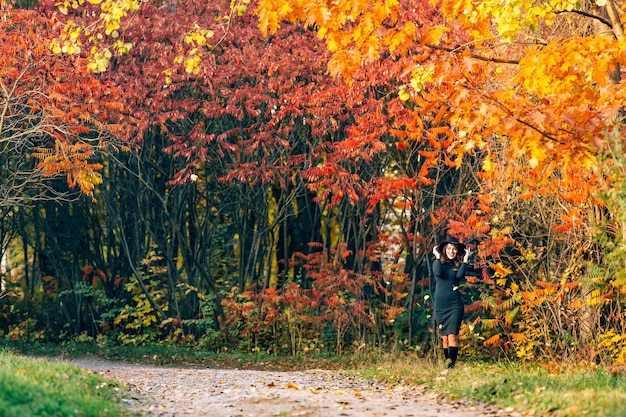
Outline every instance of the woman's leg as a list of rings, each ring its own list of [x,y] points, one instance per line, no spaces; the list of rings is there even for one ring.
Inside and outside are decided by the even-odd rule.
[[[457,359],[459,347],[459,338],[457,334],[452,334],[447,336],[448,348],[448,355],[449,361],[448,368],[453,368],[455,365]]]
[[[446,336],[442,336],[442,345],[445,359],[448,360],[449,358],[449,340],[447,334]]]

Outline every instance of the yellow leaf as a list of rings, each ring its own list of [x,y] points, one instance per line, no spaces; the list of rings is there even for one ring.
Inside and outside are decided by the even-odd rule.
[[[172,82],[172,77],[171,79],[172,74],[171,70],[167,69],[163,71],[163,73],[165,76],[165,80],[166,84],[171,84]]]
[[[337,77],[342,76],[348,85],[352,85],[352,76],[360,66],[361,61],[361,57],[359,53],[355,51],[339,51],[329,60],[328,67],[330,73],[332,77]]]
[[[336,37],[334,33],[330,33],[332,34],[329,34],[326,40],[326,44],[327,48],[330,52],[334,52],[338,50],[340,48],[340,44]],[[326,29],[321,29],[321,27],[318,31],[318,37],[323,38],[326,33]]]
[[[498,262],[490,265],[495,271],[494,275],[497,277],[503,278],[507,276],[513,272],[510,268],[504,266],[501,262]],[[507,282],[506,281],[504,283],[499,285],[503,285]]]
[[[268,33],[271,34],[275,34],[280,26],[279,23],[278,17],[276,12],[270,12],[268,11],[259,15],[259,27],[265,37]],[[258,9],[262,10],[261,8]]]
[[[492,162],[490,156],[487,156],[484,161],[482,165],[482,167],[483,171],[487,172],[491,172],[493,168]]]
[[[435,26],[427,29],[423,37],[423,42],[437,45],[440,43],[442,36],[451,30],[447,27],[443,26]]]
[[[293,9],[289,3],[290,2],[283,2],[278,11],[279,15],[283,16],[287,16],[293,12]]]

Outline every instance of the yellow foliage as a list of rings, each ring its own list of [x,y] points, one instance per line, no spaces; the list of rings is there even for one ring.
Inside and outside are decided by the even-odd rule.
[[[435,66],[433,65],[424,66],[418,65],[413,69],[410,83],[412,87],[416,92],[420,92],[427,84],[433,82],[435,73]]]
[[[167,84],[171,84],[172,82],[172,77],[171,79],[172,74],[171,70],[167,69],[163,71],[163,73],[165,76],[165,83]]]
[[[449,27],[439,25],[428,28],[422,38],[423,42],[428,43],[435,45],[439,45],[440,41],[444,34],[450,31]]]
[[[89,57],[87,66],[89,70],[95,73],[100,73],[106,71],[108,67],[109,61],[112,55],[109,49],[106,49],[102,51],[92,51],[92,53]]]
[[[443,20],[421,23],[420,28],[410,19],[402,21],[399,0],[349,0],[343,1],[259,0],[255,9],[261,31],[264,35],[275,33],[283,21],[299,21],[316,30],[332,54],[328,67],[331,76],[344,78],[350,85],[353,74],[365,64],[380,59],[382,51],[390,51],[394,58],[406,58],[404,77],[412,70],[409,93],[406,79],[400,80],[399,99],[412,102],[418,110],[449,106],[451,110],[441,113],[439,123],[451,126],[450,145],[444,159],[448,165],[460,167],[466,155],[478,151],[485,156],[482,165],[486,178],[498,176],[496,153],[491,147],[499,144],[488,140],[497,136],[506,139],[512,158],[524,158],[531,171],[550,174],[562,167],[576,166],[591,169],[595,163],[594,154],[606,130],[606,122],[626,105],[626,90],[623,84],[613,84],[607,74],[614,68],[626,64],[625,41],[609,36],[549,36],[554,29],[549,27],[563,11],[577,10],[584,3],[577,0],[551,0],[544,2],[529,0],[430,0]],[[121,19],[140,7],[141,0],[88,0],[101,8],[100,20],[90,29],[80,28],[69,22],[61,36],[49,45],[54,53],[80,53],[82,36],[93,33],[88,41],[93,48],[88,66],[94,72],[106,71],[109,57],[97,35],[118,36]],[[180,53],[175,62],[183,65],[187,73],[199,73],[202,51],[193,49],[188,53]],[[185,41],[192,48],[203,48],[214,33],[196,26],[186,34]],[[414,52],[425,44],[436,47],[430,65],[414,66],[428,58],[428,52]],[[60,10],[66,12],[83,4],[83,0],[67,0],[56,3]],[[242,13],[249,4],[249,0],[230,0],[231,13]],[[120,41],[113,46],[112,53],[127,53],[130,46]],[[425,95],[430,82],[436,86],[440,97]],[[495,66],[490,60],[504,59]],[[171,82],[171,75],[166,74],[166,82]],[[549,176],[539,175],[538,182]],[[465,33],[453,38],[463,28]],[[421,137],[415,131],[407,134]]]
[[[189,58],[185,59],[183,63],[186,72],[189,73],[198,74],[200,70],[201,56],[200,54],[194,53],[190,53],[190,54]]]
[[[193,30],[187,31],[184,37],[184,42],[193,46],[202,46],[206,45],[207,41],[214,36],[214,32],[208,29],[204,29],[200,27],[196,24]]]
[[[264,36],[275,33],[280,27],[279,22],[278,13],[271,12],[267,12],[262,14],[259,18],[259,26]]]
[[[410,99],[410,95],[407,92],[405,88],[401,88],[398,93],[399,98],[403,101],[406,101]]]
[[[57,140],[54,148],[38,148],[32,155],[42,161],[37,166],[42,169],[43,175],[48,176],[65,175],[68,183],[71,188],[78,186],[83,193],[92,197],[95,186],[102,183],[102,176],[97,171],[103,169],[101,164],[87,162],[87,160],[93,156],[94,152],[92,148],[88,145],[83,143],[70,144]]]
[[[484,159],[482,167],[483,171],[487,172],[491,172],[493,170],[493,166],[490,155],[489,155]]]
[[[78,26],[70,19],[66,24],[59,38],[52,40],[50,47],[54,54],[79,54],[81,50],[81,34],[87,37],[88,43],[92,44],[91,52],[88,58],[88,68],[95,73],[106,71],[109,63],[102,60],[110,60],[111,56],[108,48],[99,48],[100,44],[103,39],[103,34],[115,39],[119,37],[119,30],[121,22],[128,14],[138,10],[141,4],[140,0],[88,0],[90,4],[100,5],[101,13],[97,22],[89,28]],[[63,14],[67,14],[69,8],[76,9],[84,4],[84,0],[63,1],[55,4]],[[113,45],[113,50],[119,54],[127,53],[132,45],[119,40]]]
[[[511,268],[506,267],[501,263],[503,262],[498,262],[496,263],[491,263],[490,265],[494,270],[494,276],[496,277],[503,278],[511,274],[512,272]]]
[[[119,54],[125,54],[129,52],[132,47],[132,44],[127,42],[123,42],[122,40],[118,40],[113,44],[112,48]]]
[[[614,365],[622,365],[626,364],[626,335],[612,330],[610,330],[599,336],[599,346],[601,353],[611,358]]]

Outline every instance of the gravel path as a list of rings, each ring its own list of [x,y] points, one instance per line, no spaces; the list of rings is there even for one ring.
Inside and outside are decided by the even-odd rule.
[[[179,367],[161,367],[114,362],[95,359],[75,359],[68,362],[110,377],[119,379],[130,388],[130,398],[126,400],[129,412],[152,417],[342,417],[350,416],[367,417],[431,417],[438,416],[461,417],[515,416],[508,412],[476,406],[462,402],[452,403],[429,391],[423,386],[387,386],[378,382],[345,376],[333,371],[315,370],[288,372]]]

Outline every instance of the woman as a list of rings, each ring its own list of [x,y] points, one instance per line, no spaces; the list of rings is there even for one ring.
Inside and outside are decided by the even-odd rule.
[[[456,362],[459,348],[459,333],[464,311],[464,306],[459,288],[460,280],[464,279],[471,250],[452,236],[433,248],[435,259],[433,266],[433,274],[435,278],[435,319],[443,344],[443,351],[449,368],[453,368]]]

